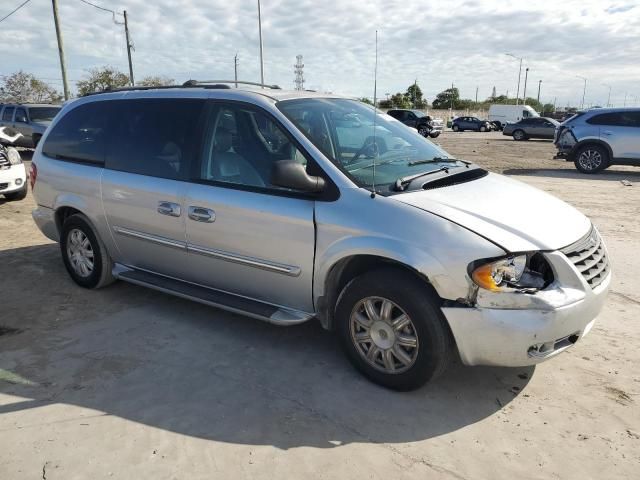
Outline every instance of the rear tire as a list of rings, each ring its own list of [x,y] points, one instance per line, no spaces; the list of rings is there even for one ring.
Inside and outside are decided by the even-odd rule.
[[[512,135],[514,140],[519,141],[523,141],[527,139],[527,137],[524,131],[520,129],[516,130],[515,130]]]
[[[402,270],[387,267],[368,272],[350,281],[340,295],[336,308],[336,327],[343,347],[352,364],[371,381],[388,388],[403,391],[416,389],[443,373],[451,360],[453,345],[446,321],[439,307],[439,299],[430,287]]]
[[[460,131],[460,129],[458,125],[453,125],[452,128],[453,131],[456,132]]]
[[[19,201],[25,199],[27,195],[27,188],[25,184],[25,187],[21,190],[14,192],[4,194],[6,200],[11,201]]]
[[[65,220],[62,228],[60,245],[63,261],[70,276],[79,286],[90,289],[95,289],[103,287],[116,281],[112,274],[113,263],[103,243],[99,238],[87,217],[82,214],[75,214]]]
[[[582,173],[591,174],[599,172],[603,170],[609,166],[609,155],[607,150],[603,147],[598,145],[593,144],[582,146],[576,153],[574,163],[576,169]]]

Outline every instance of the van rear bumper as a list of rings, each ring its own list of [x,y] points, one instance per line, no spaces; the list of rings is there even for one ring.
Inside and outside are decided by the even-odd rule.
[[[59,234],[55,220],[55,213],[53,209],[39,205],[37,208],[32,211],[32,218],[42,233],[48,238],[56,242],[59,242]]]

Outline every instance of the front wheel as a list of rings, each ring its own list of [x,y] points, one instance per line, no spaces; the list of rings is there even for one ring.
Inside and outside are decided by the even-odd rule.
[[[100,288],[114,282],[112,274],[113,263],[103,243],[97,235],[87,217],[82,214],[75,214],[65,220],[62,228],[60,246],[64,264],[69,274],[76,283],[82,287],[91,289]]]
[[[427,137],[429,134],[429,127],[426,125],[420,125],[417,130],[419,134],[423,136],[423,137]]]
[[[481,125],[483,126],[480,126],[479,131],[481,132],[485,132],[487,131],[487,127],[485,125]]]
[[[596,173],[608,167],[609,157],[608,153],[605,148],[598,145],[587,145],[582,147],[576,152],[574,164],[577,170],[583,173],[591,174]]]
[[[453,347],[445,319],[438,305],[437,297],[430,287],[403,271],[391,268],[384,268],[363,274],[350,282],[343,291],[336,307],[337,328],[343,347],[353,365],[370,380],[390,389],[405,391],[415,389],[441,374],[449,364]]]
[[[526,140],[526,135],[524,131],[522,130],[515,130],[512,135],[515,141],[521,141]]]

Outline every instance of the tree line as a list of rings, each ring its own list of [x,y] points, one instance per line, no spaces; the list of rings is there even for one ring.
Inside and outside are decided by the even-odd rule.
[[[5,103],[60,103],[63,98],[59,91],[31,74],[21,70],[8,76],[0,78],[0,102]],[[129,77],[125,74],[112,66],[105,66],[88,70],[84,77],[76,83],[77,92],[78,96],[109,89],[118,88],[129,86]],[[135,84],[139,86],[160,86],[171,85],[175,83],[173,79],[162,76],[147,76]]]

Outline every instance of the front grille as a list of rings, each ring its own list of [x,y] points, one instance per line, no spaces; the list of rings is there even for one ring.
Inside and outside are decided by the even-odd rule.
[[[11,167],[11,164],[6,156],[0,153],[0,169],[6,169]]]
[[[581,273],[589,285],[594,288],[601,284],[610,271],[610,266],[605,246],[601,238],[596,229],[592,227],[591,231],[583,238],[571,245],[561,250]]]
[[[0,191],[5,190],[8,186],[10,184],[6,183],[0,183]]]

